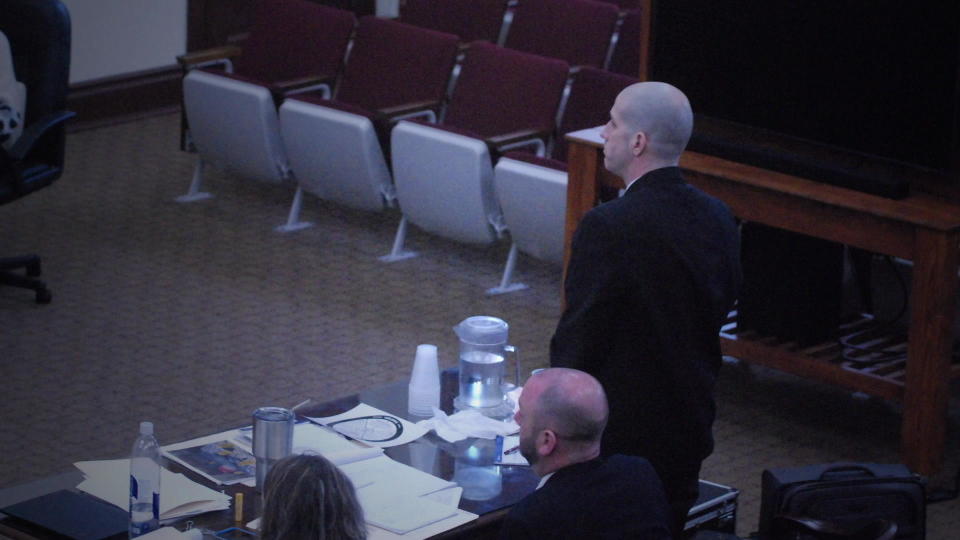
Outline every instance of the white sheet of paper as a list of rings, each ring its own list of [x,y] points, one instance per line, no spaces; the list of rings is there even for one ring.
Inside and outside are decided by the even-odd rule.
[[[382,448],[372,447],[348,440],[328,428],[308,422],[301,422],[295,425],[294,432],[293,449],[294,453],[319,453],[337,465],[371,458],[383,454]],[[160,449],[166,457],[200,474],[213,482],[218,481],[173,455],[172,451],[225,440],[231,441],[248,452],[252,452],[252,433],[249,426],[164,446]],[[239,483],[251,487],[255,487],[255,479],[248,479]]]
[[[316,423],[303,421],[295,424],[292,445],[293,453],[300,454],[313,452],[327,457],[331,454],[346,455],[354,451],[368,449],[367,445],[353,441],[347,439],[330,428],[325,427]],[[237,430],[237,434],[233,441],[245,449],[252,452],[252,428],[248,426]]]
[[[372,446],[387,447],[402,445],[422,437],[427,431],[423,428],[398,416],[390,414],[366,404],[362,403],[342,414],[327,417],[309,418],[313,421],[326,425],[347,420],[358,420],[338,423],[329,427],[346,436]],[[398,430],[395,425],[401,426]],[[385,421],[382,417],[389,418]]]
[[[407,540],[422,540],[441,533],[477,519],[479,515],[462,510],[457,509],[454,516],[441,520],[421,528],[414,530],[402,535],[368,524],[367,530],[368,534],[368,540],[394,540],[398,539]]]
[[[411,531],[456,515],[456,508],[442,504],[420,497],[410,497],[401,490],[389,490],[379,489],[376,484],[357,490],[357,497],[363,509],[366,522],[398,534],[404,534]]]
[[[424,495],[421,498],[429,500],[455,508],[458,507],[462,494],[463,488],[459,486],[455,486]]]
[[[214,510],[229,509],[231,500],[229,496],[206,487],[193,481],[181,474],[174,473],[162,468],[161,473],[160,518],[165,519],[187,516]],[[130,463],[128,459],[111,460],[78,462],[74,464],[87,477],[76,487],[122,509],[129,508]]]
[[[385,455],[358,462],[341,465],[340,469],[356,484],[365,484],[371,481],[382,490],[390,492],[401,492],[416,497],[457,485],[452,482],[446,481],[394,460]]]
[[[332,454],[343,455],[368,449],[369,448],[348,440],[330,429],[308,422],[295,425],[293,441],[293,452],[300,454],[310,452],[318,453],[328,458]]]

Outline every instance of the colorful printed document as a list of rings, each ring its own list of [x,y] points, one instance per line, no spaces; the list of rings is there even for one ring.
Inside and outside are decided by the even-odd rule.
[[[233,442],[226,440],[221,440],[196,446],[175,450],[169,453],[179,462],[185,464],[193,470],[197,471],[220,484],[230,485],[256,477],[256,462],[254,456],[248,451]]]

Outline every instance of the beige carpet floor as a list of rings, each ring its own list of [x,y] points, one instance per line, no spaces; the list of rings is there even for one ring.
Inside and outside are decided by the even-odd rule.
[[[173,442],[245,422],[254,408],[267,404],[292,405],[308,398],[324,400],[407,377],[417,343],[437,343],[443,367],[454,365],[456,340],[450,327],[469,315],[496,315],[511,323],[511,340],[521,349],[525,370],[546,365],[548,341],[559,314],[560,268],[522,256],[516,276],[532,288],[506,296],[486,297],[483,290],[497,283],[508,246],[472,247],[449,242],[412,229],[407,244],[421,256],[391,265],[375,260],[389,250],[399,215],[395,210],[377,214],[353,211],[307,196],[303,215],[316,226],[287,236],[271,229],[285,220],[293,187],[245,181],[215,170],[208,172],[207,187],[217,198],[191,205],[172,202],[189,184],[194,158],[177,150],[178,115],[167,115],[69,135],[66,175],[51,188],[0,209],[0,254],[37,251],[44,257],[44,274],[53,293],[53,304],[38,307],[29,292],[2,287],[0,296],[0,489],[68,470],[74,461],[125,456],[141,419],[153,419],[161,442]],[[729,363],[723,368],[718,391],[717,449],[704,465],[703,478],[741,489],[738,532],[744,536],[757,527],[761,473],[764,468],[846,460],[896,462],[900,417],[897,404],[856,396],[845,391],[750,365]],[[956,500],[928,507],[929,539],[953,539],[960,528],[960,503]],[[946,468],[930,481],[937,487],[950,486],[960,458],[958,388],[953,386]]]

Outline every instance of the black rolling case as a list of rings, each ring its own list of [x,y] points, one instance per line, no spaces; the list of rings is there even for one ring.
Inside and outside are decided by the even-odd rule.
[[[835,463],[791,468],[763,470],[759,531],[762,538],[770,538],[775,516],[783,514],[827,521],[842,526],[853,526],[870,520],[885,519],[897,523],[896,539],[923,539],[925,535],[925,482],[923,478],[910,472],[905,466],[897,464]]]

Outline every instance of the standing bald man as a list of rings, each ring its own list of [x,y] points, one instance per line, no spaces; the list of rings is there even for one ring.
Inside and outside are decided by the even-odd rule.
[[[605,167],[626,181],[624,196],[594,208],[584,216],[574,236],[565,284],[566,307],[551,342],[551,365],[581,369],[595,376],[607,391],[611,411],[602,446],[604,454],[619,453],[646,457],[660,474],[673,514],[674,533],[680,533],[687,513],[697,498],[700,463],[713,451],[712,425],[715,415],[714,386],[721,360],[718,332],[740,289],[739,238],[734,218],[724,204],[686,183],[677,164],[692,132],[693,114],[685,94],[666,83],[648,82],[627,86],[616,99],[603,132]]]
[[[536,491],[515,505],[505,519],[501,535],[502,539],[545,538],[607,538],[612,539],[633,538],[653,540],[670,538],[669,509],[658,476],[648,461],[640,457],[616,455],[606,459],[600,457],[600,442],[608,414],[607,400],[602,387],[595,378],[581,371],[554,367],[531,376],[524,387],[515,419],[520,426],[520,451],[542,481]]]

